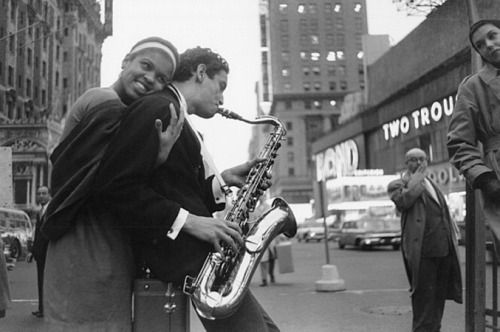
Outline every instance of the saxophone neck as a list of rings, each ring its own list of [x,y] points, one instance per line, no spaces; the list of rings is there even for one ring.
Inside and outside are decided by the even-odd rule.
[[[286,133],[285,127],[283,123],[277,118],[273,116],[267,115],[259,116],[253,120],[249,120],[244,118],[240,115],[227,109],[223,108],[219,108],[217,112],[222,116],[231,119],[242,121],[251,124],[267,124],[275,126],[280,128]]]

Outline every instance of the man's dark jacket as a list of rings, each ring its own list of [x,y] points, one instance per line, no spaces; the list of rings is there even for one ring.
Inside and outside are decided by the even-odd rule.
[[[155,169],[155,164],[158,152],[158,135],[153,129],[155,119],[162,119],[164,129],[170,122],[169,104],[174,103],[179,110],[178,98],[169,90],[143,97],[128,108],[117,134],[113,139],[102,161],[96,180],[95,198],[109,207],[111,211],[120,217],[123,227],[129,229],[140,249],[138,254],[152,273],[162,280],[182,283],[186,275],[196,275],[212,247],[208,242],[201,241],[184,232],[180,232],[175,241],[166,236],[175,220],[181,207],[191,213],[200,216],[212,217],[212,213],[223,208],[220,204],[216,205],[213,197],[212,188],[213,175],[206,179],[198,138],[190,126],[186,123],[166,162]]]

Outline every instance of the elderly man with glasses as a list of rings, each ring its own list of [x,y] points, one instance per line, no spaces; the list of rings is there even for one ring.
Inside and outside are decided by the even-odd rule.
[[[427,168],[427,156],[425,152],[417,147],[407,152],[405,158],[407,170],[400,179],[392,181],[388,186],[388,192],[401,215],[402,236],[401,243],[403,259],[410,285],[413,318],[412,331],[440,331],[442,318],[446,300],[450,299],[462,304],[462,284],[458,254],[458,244],[456,226],[450,216],[445,198],[435,183],[428,177]]]

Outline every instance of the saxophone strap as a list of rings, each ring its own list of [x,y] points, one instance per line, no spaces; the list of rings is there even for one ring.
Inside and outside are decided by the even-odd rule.
[[[213,174],[217,179],[220,185],[222,192],[227,196],[231,196],[232,192],[228,185],[226,184],[211,157],[208,151],[200,134],[196,129],[193,123],[187,110],[187,103],[184,97],[177,88],[173,84],[169,84],[169,88],[172,90],[179,100],[180,106],[180,111],[184,112],[186,121],[195,133],[200,145],[202,158],[205,165],[205,178]]]

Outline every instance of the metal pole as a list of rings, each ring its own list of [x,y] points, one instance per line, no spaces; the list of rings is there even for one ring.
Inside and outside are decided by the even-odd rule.
[[[323,185],[323,181],[319,181],[318,183],[320,187],[319,190],[320,196],[321,214],[322,212],[324,231],[325,248],[326,260],[326,264],[329,265],[330,263],[329,251],[328,238],[328,232],[326,222],[327,210],[326,203],[324,199],[325,195],[324,194],[325,186]]]
[[[467,213],[466,218],[466,297],[465,301],[466,327],[467,332],[485,331],[485,228],[481,212],[479,190],[474,190],[468,185],[466,185],[466,209]],[[469,26],[478,21],[479,17],[475,0],[465,0],[468,16]],[[480,70],[482,64],[479,54],[471,47],[471,70],[473,74]]]

